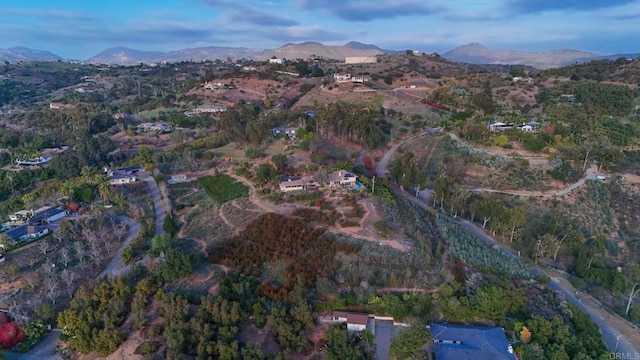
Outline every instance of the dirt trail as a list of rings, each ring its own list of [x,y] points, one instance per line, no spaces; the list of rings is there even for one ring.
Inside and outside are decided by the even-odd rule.
[[[376,288],[377,292],[407,292],[428,293],[436,293],[439,289],[439,287],[431,288],[432,289],[417,288],[395,287],[385,287],[381,288]]]

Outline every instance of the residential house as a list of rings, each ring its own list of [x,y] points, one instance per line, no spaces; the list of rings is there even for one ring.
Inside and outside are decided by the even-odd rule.
[[[501,122],[497,121],[499,122],[490,123],[488,126],[491,132],[492,131],[504,131],[502,130],[513,128],[513,123],[505,123]]]
[[[286,59],[284,58],[272,58],[270,59],[269,60],[269,64],[279,64],[281,65],[285,63],[286,61]]]
[[[187,182],[188,180],[188,178],[186,174],[174,174],[176,175],[172,175],[167,181],[168,184],[174,184],[178,183]]]
[[[337,322],[346,322],[347,326],[347,330],[351,332],[358,332],[362,331],[367,328],[370,318],[374,317],[370,315],[365,313],[352,312],[344,311],[334,311],[331,316],[331,320]]]
[[[326,185],[331,187],[334,186],[340,186],[340,185],[349,187],[356,185],[357,177],[353,174],[349,172],[343,170],[339,170],[328,174],[328,177]]]
[[[45,226],[30,226],[20,226],[6,232],[6,235],[17,243],[31,240],[41,238],[49,233],[49,229]]]
[[[452,324],[445,324],[431,323],[430,327],[435,359],[441,360],[517,360],[512,347],[507,340],[503,328],[479,326],[472,326]]]
[[[168,133],[172,131],[172,129],[171,125],[164,123],[157,123],[145,122],[138,125],[137,130],[139,132],[150,132],[152,131],[160,133]]]
[[[290,138],[294,138],[296,135],[296,133],[299,128],[297,127],[277,127],[271,129],[271,132],[274,137],[282,136],[286,136]]]
[[[343,74],[337,73],[333,75],[335,81],[340,83],[341,82],[350,82],[351,80],[351,74]]]
[[[127,184],[134,183],[138,180],[136,176],[135,175],[116,173],[112,176],[111,175],[110,184],[113,185],[122,185]]]
[[[281,191],[284,192],[303,190],[305,189],[305,180],[301,178],[297,177],[286,177],[281,179],[279,186]]]
[[[36,210],[34,215],[29,219],[29,223],[34,225],[41,224],[48,224],[56,221],[63,218],[68,215],[70,215],[68,211],[60,207],[56,208],[48,208],[45,210]]]
[[[562,100],[566,102],[573,103],[577,101],[577,96],[574,94],[563,94],[560,96]]]
[[[121,175],[135,175],[142,171],[144,169],[140,166],[134,165],[136,166],[122,167],[124,168],[114,169],[105,169],[105,171],[109,177],[112,177],[118,174]]]
[[[32,210],[21,210],[17,212],[9,215],[10,222],[14,222],[26,220],[26,219],[34,214]]]
[[[50,109],[60,109],[73,108],[74,106],[73,104],[69,104],[58,102],[51,102],[49,106]]]

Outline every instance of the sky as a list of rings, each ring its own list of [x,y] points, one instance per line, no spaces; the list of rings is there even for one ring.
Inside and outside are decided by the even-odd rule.
[[[350,41],[372,44],[391,50],[414,50],[443,53],[456,47],[474,42],[480,43],[492,49],[539,51],[554,49],[576,49],[604,55],[640,52],[640,0],[318,0],[62,0],[0,0],[0,49],[21,46],[53,52],[64,58],[84,60],[108,48],[121,46],[150,51],[170,51],[179,49],[212,46],[262,48],[274,49],[286,43],[317,41],[329,45],[342,45]]]

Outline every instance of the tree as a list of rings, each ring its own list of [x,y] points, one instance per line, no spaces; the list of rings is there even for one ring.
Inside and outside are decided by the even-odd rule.
[[[366,359],[361,349],[359,349],[352,338],[347,331],[346,323],[342,323],[338,324],[334,324],[329,327],[325,333],[326,349],[326,360],[362,360]]]
[[[636,263],[630,263],[627,267],[628,270],[626,271],[628,278],[632,281],[633,285],[630,291],[627,303],[625,310],[625,316],[628,316],[629,311],[632,303],[640,291],[640,287],[637,285],[640,285],[640,266]]]
[[[272,156],[271,160],[277,171],[280,172],[284,171],[287,165],[287,157],[284,155],[280,154],[276,154]]]
[[[390,354],[394,355],[398,358],[402,358],[402,359],[411,357],[415,358],[414,354],[424,346],[430,339],[430,334],[424,323],[417,321],[408,328],[404,329],[391,339]]]
[[[526,223],[526,218],[524,210],[521,206],[516,206],[509,211],[509,221],[511,225],[511,229],[510,242],[513,242],[514,236],[516,232],[516,228],[521,226]]]
[[[175,221],[173,217],[169,212],[168,215],[167,213],[163,222],[163,230],[172,237],[178,232],[179,228]]]

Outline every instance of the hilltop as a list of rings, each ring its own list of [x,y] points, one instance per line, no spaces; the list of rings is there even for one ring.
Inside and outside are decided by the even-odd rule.
[[[598,56],[597,54],[576,50],[565,49],[559,50],[550,50],[539,52],[529,52],[509,50],[496,50],[490,49],[478,43],[472,43],[451,50],[443,54],[446,59],[457,62],[477,64],[513,64],[528,65],[540,69],[545,69],[563,66],[579,60],[584,61]]]

